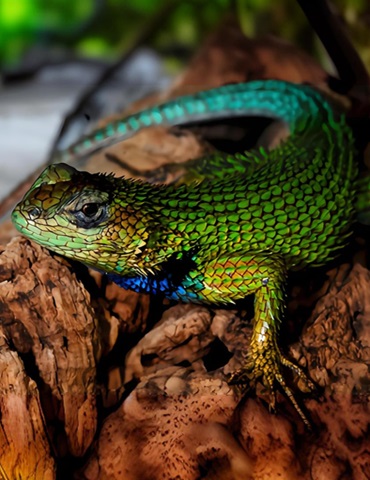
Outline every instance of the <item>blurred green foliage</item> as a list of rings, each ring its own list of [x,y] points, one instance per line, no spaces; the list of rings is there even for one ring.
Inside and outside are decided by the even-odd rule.
[[[8,68],[16,67],[31,49],[68,52],[74,55],[86,57],[115,58],[130,46],[139,33],[160,8],[171,0],[24,0],[0,0],[0,66]],[[175,4],[173,11],[158,29],[152,41],[152,46],[160,51],[170,53],[179,48],[193,50],[199,45],[204,36],[218,24],[228,11],[232,10],[236,12],[246,34],[252,36],[269,33],[279,35],[303,47],[309,52],[315,54],[319,51],[317,42],[304,16],[295,0],[193,0],[172,0]],[[332,0],[347,22],[353,39],[360,53],[370,67],[370,47],[368,43],[368,33],[370,25],[370,0]]]
[[[349,29],[351,39],[356,46],[357,50],[366,66],[368,71],[370,72],[370,34],[369,36],[370,28],[370,0],[335,0],[336,3]]]

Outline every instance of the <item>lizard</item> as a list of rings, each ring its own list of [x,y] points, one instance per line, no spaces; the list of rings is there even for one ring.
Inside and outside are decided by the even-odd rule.
[[[285,285],[289,271],[323,265],[337,256],[349,240],[356,217],[368,207],[369,181],[360,181],[353,133],[342,113],[337,114],[324,95],[312,87],[276,80],[257,80],[245,83],[227,85],[175,99],[113,122],[85,137],[59,156],[64,161],[91,153],[97,149],[128,137],[140,129],[154,125],[179,125],[200,120],[239,115],[256,115],[279,119],[289,124],[290,136],[272,151],[262,148],[235,155],[215,154],[189,163],[190,177],[180,185],[158,185],[111,175],[82,172],[65,163],[52,164],[44,170],[11,214],[14,225],[24,235],[53,251],[104,272],[120,286],[137,291],[164,295],[174,300],[220,306],[233,303],[254,294],[254,316],[252,334],[245,362],[231,377],[231,383],[263,382],[274,401],[276,386],[280,385],[306,425],[310,423],[285,379],[284,368],[292,370],[305,392],[314,390],[314,385],[300,367],[284,356],[278,344],[278,332],[284,315]]]

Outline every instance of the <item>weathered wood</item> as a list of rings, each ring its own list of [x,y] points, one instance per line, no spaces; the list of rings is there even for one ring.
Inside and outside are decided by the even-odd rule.
[[[162,319],[128,354],[126,364],[127,381],[134,377],[142,380],[119,409],[107,418],[102,428],[96,448],[81,479],[148,479],[153,478],[194,480],[208,471],[206,478],[264,479],[268,478],[309,479],[368,478],[370,440],[367,435],[370,422],[369,404],[370,306],[368,295],[370,288],[370,272],[359,265],[350,268],[345,265],[332,272],[322,291],[327,290],[316,306],[298,344],[292,345],[291,354],[304,365],[323,392],[305,398],[305,405],[317,428],[315,433],[306,433],[286,399],[279,396],[276,415],[271,415],[261,401],[247,397],[245,402],[226,384],[224,374],[237,367],[235,356],[220,370],[207,372],[206,367],[216,337],[233,353],[246,343],[246,330],[235,312],[216,310],[214,316],[205,307],[177,306],[166,312]],[[190,363],[189,367],[176,366],[186,361]]]

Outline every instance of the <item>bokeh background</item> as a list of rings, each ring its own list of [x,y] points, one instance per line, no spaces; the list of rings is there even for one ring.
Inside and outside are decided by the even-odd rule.
[[[136,99],[166,87],[180,71],[205,37],[231,12],[237,15],[245,34],[252,37],[273,34],[286,39],[303,48],[332,72],[330,61],[295,0],[196,0],[190,1],[160,0],[89,0],[0,0],[0,57],[1,73],[0,96],[0,199],[38,166],[45,162],[57,138],[59,148],[64,147],[92,128],[98,119],[119,111]],[[350,36],[366,65],[370,68],[370,0],[331,0],[350,29]],[[58,137],[66,115],[73,113],[72,117],[66,122],[63,136]]]

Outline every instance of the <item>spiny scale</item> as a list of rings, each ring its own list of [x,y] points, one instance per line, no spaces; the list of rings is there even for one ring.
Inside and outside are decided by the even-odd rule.
[[[308,422],[285,381],[281,371],[283,365],[293,370],[309,388],[314,387],[301,370],[282,356],[277,346],[277,333],[284,304],[283,290],[288,270],[311,265],[319,265],[336,255],[351,233],[357,189],[357,174],[352,135],[342,116],[336,119],[331,108],[321,95],[310,88],[277,81],[260,81],[228,86],[179,99],[119,121],[85,139],[70,151],[82,154],[113,141],[112,135],[118,137],[152,124],[185,123],[190,120],[237,114],[255,114],[281,118],[289,123],[292,134],[287,142],[270,152],[261,150],[231,157],[216,155],[189,164],[203,182],[177,186],[154,186],[121,178],[79,172],[67,165],[53,165],[46,169],[13,212],[13,221],[21,232],[50,249],[106,272],[120,285],[140,291],[162,292],[172,299],[222,305],[255,293],[255,315],[253,333],[246,365],[234,375],[233,381],[260,378],[272,392],[276,381],[280,384],[306,423]]]

